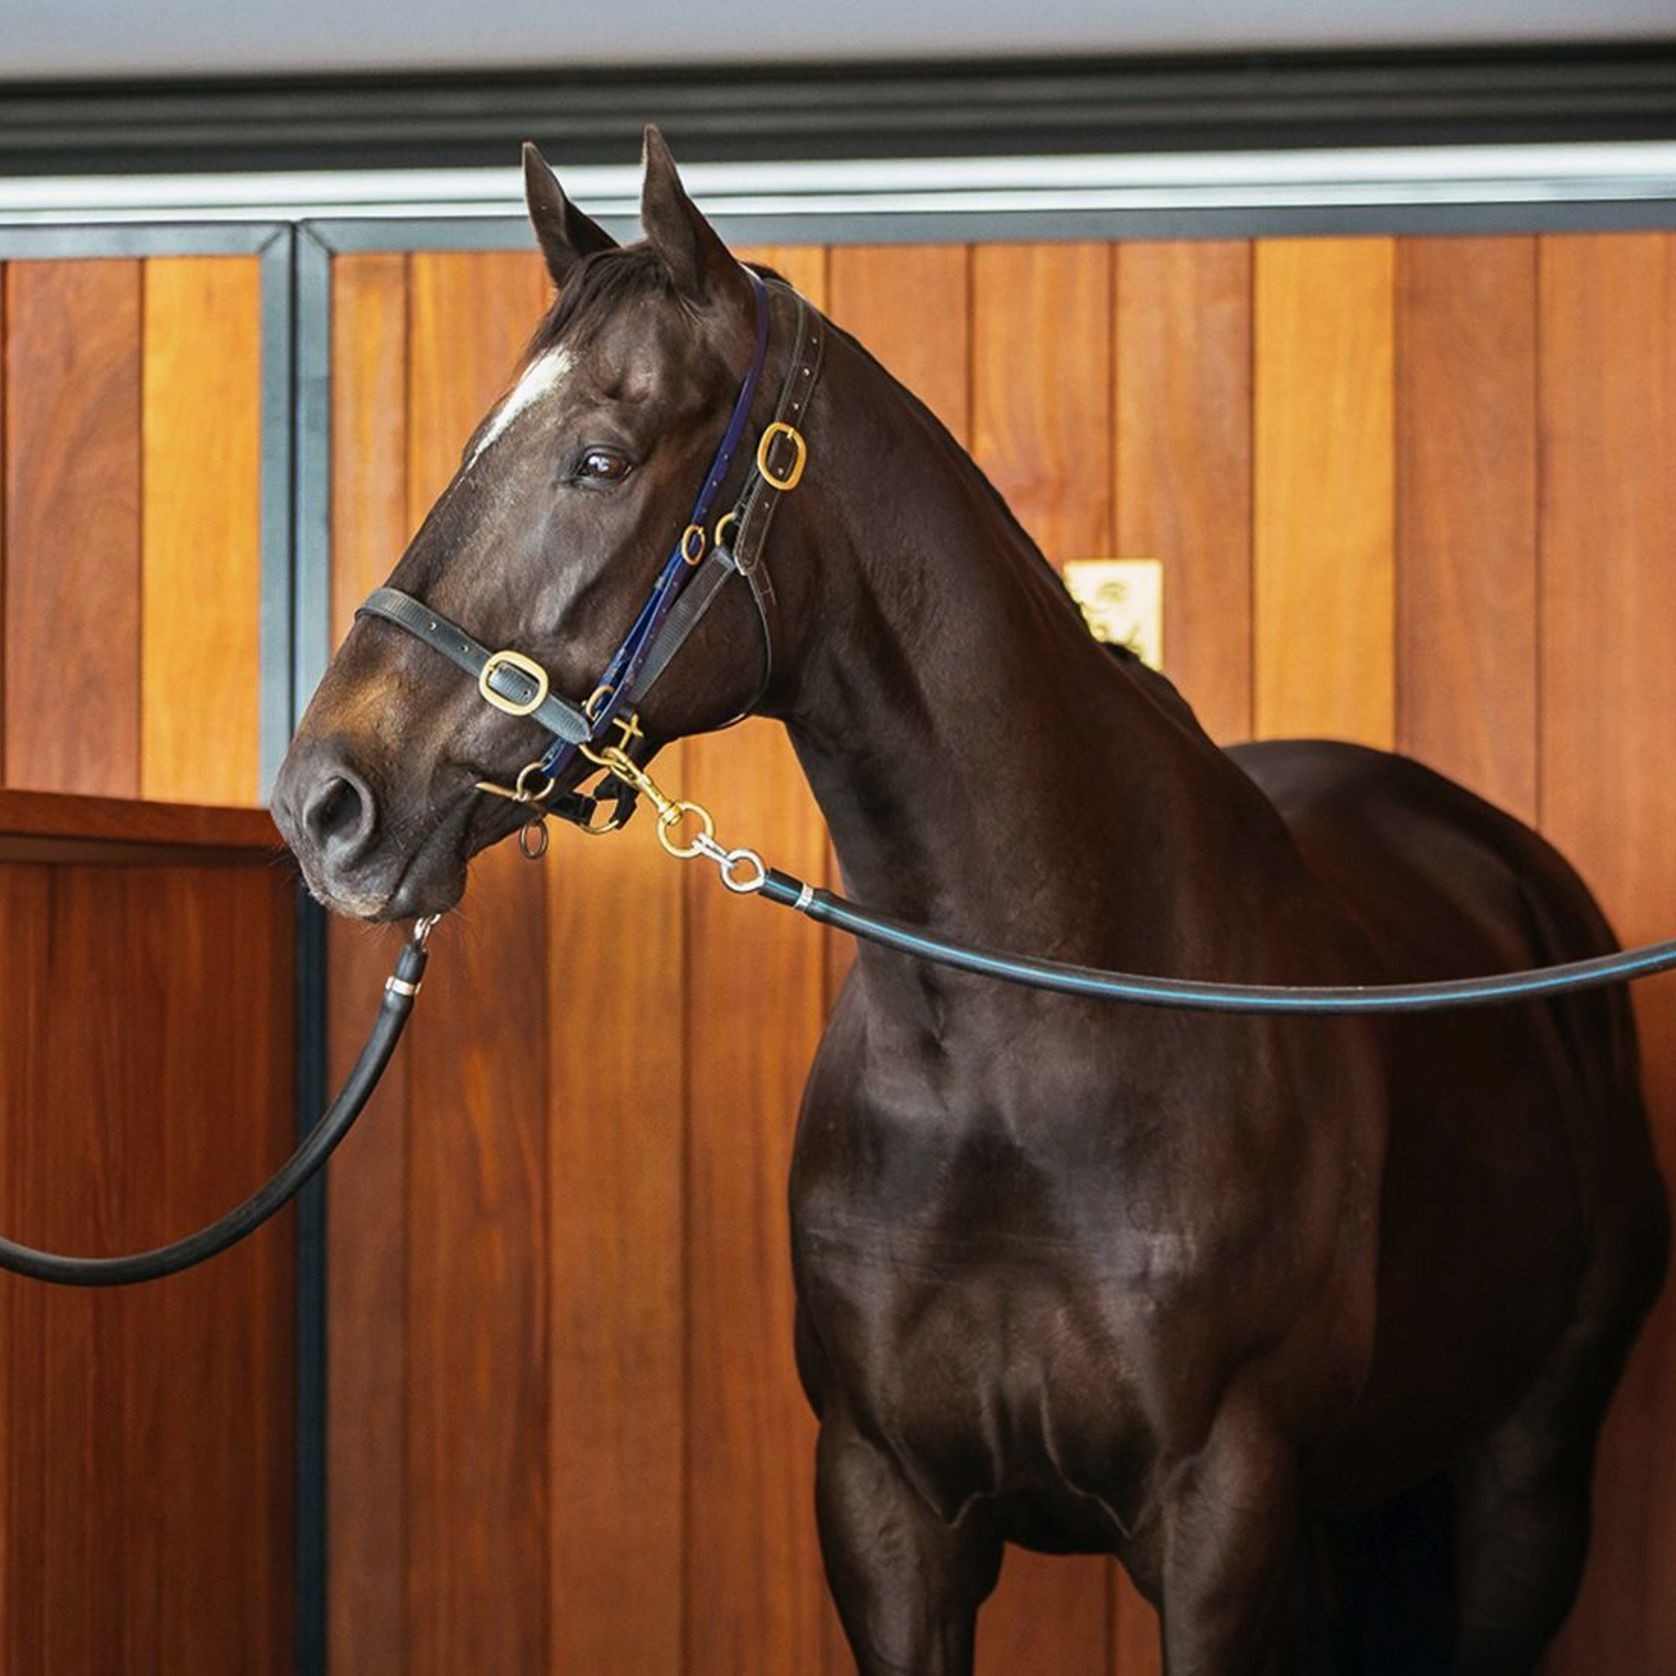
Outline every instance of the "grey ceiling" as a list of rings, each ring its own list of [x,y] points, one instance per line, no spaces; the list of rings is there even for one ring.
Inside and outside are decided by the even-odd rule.
[[[0,0],[0,78],[459,67],[532,64],[653,64],[836,57],[929,57],[1387,45],[1438,45],[1676,35],[1676,0],[1276,0],[1267,7],[1241,0],[1024,0],[844,0],[790,5],[761,0],[352,0]]]

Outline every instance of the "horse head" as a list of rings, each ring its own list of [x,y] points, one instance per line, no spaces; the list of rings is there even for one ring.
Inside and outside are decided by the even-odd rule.
[[[465,444],[460,465],[391,574],[388,584],[488,648],[516,648],[542,685],[580,709],[607,696],[598,684],[689,520],[695,491],[713,462],[759,342],[759,286],[689,199],[658,130],[646,130],[640,242],[621,246],[573,204],[533,145],[524,151],[526,199],[536,238],[557,291],[508,390]],[[529,807],[481,793],[480,782],[509,786],[554,743],[530,717],[510,713],[431,646],[385,618],[362,614],[336,654],[300,725],[274,786],[273,815],[318,899],[334,909],[376,921],[439,912],[460,899],[470,856],[523,826]],[[764,632],[746,588],[721,592],[664,677],[636,706],[643,759],[668,739],[721,726],[760,697]],[[598,769],[576,752],[553,777],[549,798],[560,798]],[[739,460],[745,466],[764,415],[756,414]]]

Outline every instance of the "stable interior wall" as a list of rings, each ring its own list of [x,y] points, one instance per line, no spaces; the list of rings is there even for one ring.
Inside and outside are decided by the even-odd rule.
[[[331,1636],[336,1669],[370,1673],[621,1669],[642,1676],[766,1676],[850,1669],[820,1583],[810,1488],[813,1425],[793,1374],[785,1184],[798,1092],[845,954],[795,917],[755,912],[665,859],[640,827],[603,844],[560,833],[541,868],[504,846],[479,860],[465,908],[444,926],[419,1029],[331,1176]],[[1412,752],[1536,823],[1583,868],[1626,940],[1668,935],[1676,909],[1676,782],[1667,745],[1676,689],[1669,564],[1676,547],[1676,236],[1651,233],[756,249],[927,399],[984,466],[1051,559],[1157,557],[1165,568],[1165,668],[1220,740],[1318,732]],[[509,374],[548,294],[534,256],[421,250],[335,259],[332,346],[333,590],[336,633],[389,569]],[[1634,1360],[1603,1449],[1590,1580],[1550,1674],[1676,1668],[1676,1597],[1656,1583],[1676,1566],[1672,1311],[1664,1307]],[[1150,1612],[1105,1562],[1011,1555],[979,1634],[985,1676],[1146,1676],[1157,1669]],[[808,878],[831,877],[823,828],[776,727],[757,723],[667,752],[662,778],[716,808],[724,829]],[[1676,1136],[1676,979],[1637,985],[1652,1108],[1667,1165]],[[388,952],[379,932],[334,928],[335,1051],[347,1059]]]
[[[259,300],[255,257],[7,260],[0,269],[0,983],[0,1231],[29,1243],[94,1255],[140,1249],[174,1238],[229,1208],[289,1152],[293,1126],[294,886],[257,799]],[[0,1667],[17,1676],[153,1670],[283,1672],[294,1667],[295,1278],[289,1214],[234,1251],[185,1276],[120,1291],[79,1291],[0,1275]]]

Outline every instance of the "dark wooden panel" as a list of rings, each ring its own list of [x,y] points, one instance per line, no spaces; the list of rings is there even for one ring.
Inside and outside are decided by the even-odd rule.
[[[1398,249],[1397,346],[1398,642],[1398,745],[1527,819],[1537,812],[1537,455],[1536,244],[1530,238],[1406,240]]]
[[[1545,831],[1581,868],[1626,941],[1669,936],[1676,913],[1676,776],[1671,763],[1671,717],[1676,714],[1676,611],[1672,604],[1672,554],[1676,552],[1676,243],[1669,234],[1544,238],[1540,261],[1542,505],[1542,818]],[[1559,1676],[1676,1669],[1676,1599],[1661,1581],[1676,1572],[1676,1488],[1667,1441],[1676,1403],[1676,1314],[1668,1291],[1614,1405],[1597,1477],[1594,1546],[1585,1594],[1551,1669]],[[1666,977],[1635,986],[1649,1100],[1666,1177],[1676,1165],[1676,979]]]
[[[169,1281],[115,1292],[76,1292],[0,1277],[0,1324],[7,1372],[4,1487],[5,1669],[55,1672],[224,1669],[281,1672],[291,1667],[293,1281],[288,1217],[206,1267]],[[39,1244],[93,1251],[132,1249],[173,1237],[223,1211],[277,1164],[291,1143],[291,889],[281,877],[246,870],[0,867],[0,898],[8,930],[0,980],[10,1005],[0,1027],[0,1094],[8,1114],[1,1194],[8,1232]]]
[[[260,322],[259,263],[255,257],[172,257],[147,259],[144,276],[142,649],[141,654],[141,792],[149,798],[235,804],[259,802]]]
[[[410,1044],[410,1241],[408,1257],[408,1669],[414,1672],[539,1671],[548,1657],[547,1218],[544,872],[504,845],[476,863],[467,907],[443,926],[427,991],[425,1024]],[[545,300],[545,276],[532,255],[420,254],[411,259],[408,437],[409,523],[415,523],[452,475],[463,443],[509,377]]]
[[[369,1676],[401,1676],[407,1667],[405,1627],[406,1481],[406,1259],[409,1207],[407,1148],[408,1049],[400,1050],[374,1100],[331,1166],[329,1196],[328,1483],[330,1656],[333,1669]],[[347,633],[356,606],[389,573],[406,542],[409,515],[406,495],[407,279],[405,255],[349,255],[335,260],[332,281],[332,590],[334,643]],[[330,1042],[333,1078],[343,1075],[357,1052],[392,958],[388,936],[334,917],[330,927]],[[427,995],[417,1030],[433,1025]]]
[[[1111,250],[1103,244],[981,245],[973,253],[972,306],[972,453],[1055,566],[1071,560],[1112,556]]]
[[[5,570],[5,781],[8,785],[131,796],[139,791],[140,431],[140,263],[132,261],[12,262],[6,272]]]
[[[980,246],[974,252],[972,304],[972,452],[1055,566],[1076,559],[1111,556],[1113,543],[1112,250],[1103,244]],[[1047,1557],[1009,1548],[998,1589],[979,1616],[979,1676],[1104,1675],[1108,1668],[1110,1563],[1092,1558]]]
[[[1116,552],[1123,557],[1159,559],[1164,568],[1164,664],[1214,738],[1245,739],[1252,733],[1251,562],[1251,251],[1244,242],[1133,243],[1116,248]]]
[[[1254,354],[1255,454],[1254,525],[1256,729],[1263,735],[1325,735],[1388,747],[1394,736],[1393,244],[1387,239],[1288,239],[1260,241],[1256,250]]]
[[[689,1533],[684,1482],[686,1451],[686,1033],[682,1027],[687,986],[682,871],[657,845],[644,817],[630,832],[598,843],[563,829],[554,837],[548,910],[550,1053],[548,1123],[552,1219],[551,1314],[552,1670],[575,1676],[616,1668],[654,1676],[682,1676],[686,1542],[710,1540],[705,1522]],[[683,745],[660,753],[657,772],[674,787],[687,782]],[[728,1029],[705,1004],[694,1022],[699,1030]]]
[[[820,1669],[826,1643],[826,1609],[813,1518],[814,1421],[796,1379],[792,1356],[793,1301],[785,1192],[796,1111],[825,1010],[822,945],[812,928],[743,914],[712,877],[688,876],[687,891],[690,1130],[688,1186],[688,1489],[686,1670],[693,1676],[767,1676]],[[824,827],[778,723],[757,721],[686,745],[686,789],[715,810],[720,827],[824,878],[827,851]],[[776,267],[818,306],[826,305],[824,250],[774,247],[741,253]]]
[[[187,849],[208,852],[201,858],[231,865],[248,856],[264,864],[274,861],[281,847],[276,828],[265,811],[183,805],[154,805],[136,801],[0,789],[0,838],[29,837],[59,848],[73,843],[94,844],[121,852],[130,859],[151,850],[172,852]]]

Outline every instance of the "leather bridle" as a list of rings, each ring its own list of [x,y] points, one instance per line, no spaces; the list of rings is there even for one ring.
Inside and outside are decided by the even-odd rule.
[[[821,317],[793,288],[745,269],[754,298],[754,347],[724,431],[683,529],[633,623],[587,698],[579,704],[557,693],[545,668],[515,648],[491,651],[464,628],[405,592],[385,586],[373,591],[356,615],[389,622],[421,640],[475,680],[483,700],[510,716],[526,717],[554,737],[552,746],[521,769],[511,787],[481,779],[475,789],[527,806],[531,816],[519,838],[526,854],[539,855],[546,847],[544,820],[552,814],[594,834],[616,830],[632,815],[639,793],[636,785],[608,768],[592,792],[572,790],[556,795],[559,778],[579,755],[598,767],[608,745],[634,759],[643,740],[637,709],[685,644],[731,579],[745,579],[762,631],[763,669],[755,695],[740,716],[759,704],[772,679],[779,628],[778,600],[765,558],[767,536],[781,497],[799,486],[809,452],[801,428],[820,376],[826,334]],[[791,300],[795,315],[794,338],[773,416],[762,429],[733,507],[711,524],[711,516],[738,460],[770,350],[772,297],[777,293]],[[604,823],[594,818],[603,802],[613,806]]]

